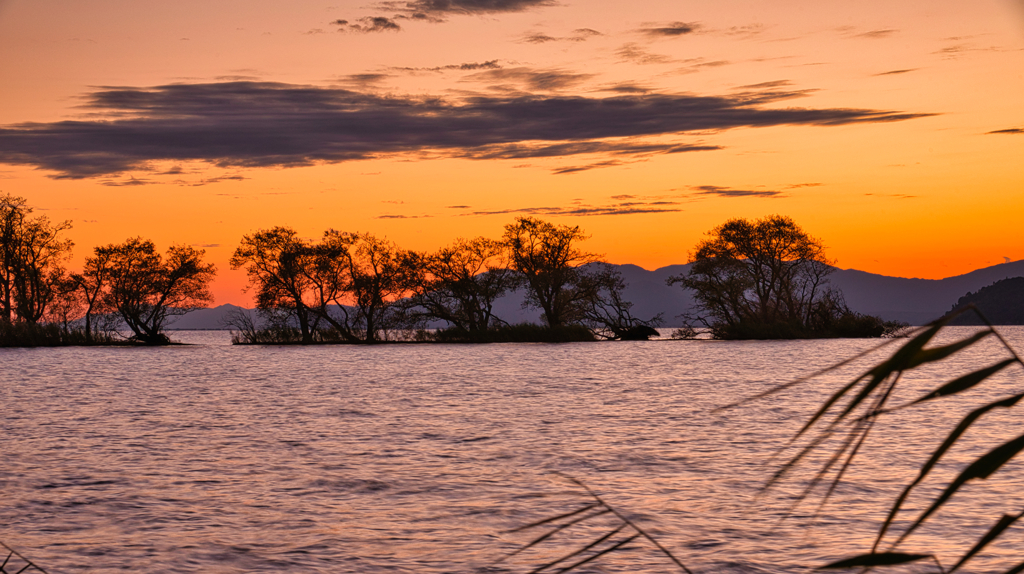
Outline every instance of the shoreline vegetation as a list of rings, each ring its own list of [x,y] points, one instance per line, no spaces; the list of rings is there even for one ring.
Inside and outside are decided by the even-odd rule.
[[[321,344],[551,342],[650,339],[665,322],[661,314],[646,319],[634,316],[624,294],[626,284],[618,270],[580,247],[588,237],[579,226],[557,225],[532,217],[520,217],[505,226],[501,238],[460,239],[434,253],[411,251],[371,234],[326,230],[319,241],[302,238],[294,228],[274,227],[243,236],[230,261],[231,269],[246,270],[258,317],[238,312],[227,320],[235,344]],[[74,243],[62,237],[72,222],[53,223],[44,215],[37,216],[24,198],[0,194],[0,346],[125,345],[168,345],[168,319],[211,305],[215,265],[204,262],[205,250],[174,244],[161,254],[153,242],[136,236],[121,243],[95,247],[79,273],[66,270]],[[671,338],[692,339],[706,332],[714,339],[761,339],[864,338],[901,336],[907,325],[853,312],[827,278],[835,269],[821,242],[805,233],[791,218],[775,215],[756,220],[733,219],[709,232],[690,257],[691,272],[667,281],[693,293],[697,304],[692,315],[685,315]],[[493,313],[496,299],[515,290],[524,294],[523,307],[540,311],[542,324],[510,324]]]

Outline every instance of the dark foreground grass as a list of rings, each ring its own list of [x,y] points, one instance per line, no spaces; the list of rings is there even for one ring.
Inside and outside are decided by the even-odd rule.
[[[569,325],[554,327],[524,323],[515,325],[502,326],[482,331],[469,331],[452,328],[433,331],[422,330],[391,333],[388,339],[371,343],[373,344],[417,343],[470,344],[501,343],[546,343],[591,342],[598,340],[590,329],[580,325]],[[334,330],[316,330],[312,335],[312,341],[304,343],[299,329],[288,326],[242,329],[232,332],[232,343],[236,345],[297,345],[370,344],[363,340],[354,341],[343,336]]]
[[[66,329],[57,324],[51,323],[29,323],[21,322],[11,323],[4,321],[0,321],[0,347],[43,347],[126,344],[126,341],[111,333],[103,332],[95,332],[90,339],[82,328],[70,328]]]
[[[916,330],[888,358],[867,369],[839,389],[816,411],[785,447],[771,457],[789,453],[783,464],[765,481],[764,492],[776,486],[807,466],[811,452],[836,444],[823,465],[810,471],[796,495],[785,494],[792,501],[790,511],[813,499],[819,509],[829,501],[867,439],[877,420],[934,400],[959,400],[964,392],[979,387],[1000,371],[1024,367],[1021,357],[976,308],[968,306]],[[914,552],[904,551],[905,543],[926,521],[937,522],[943,518],[939,510],[968,484],[1005,469],[1009,462],[1024,450],[1024,433],[1001,444],[990,444],[944,486],[927,480],[945,455],[956,450],[973,450],[973,445],[963,446],[961,439],[977,421],[990,412],[1015,407],[1024,397],[1024,392],[1017,392],[978,407],[951,423],[943,442],[921,463],[917,475],[891,503],[872,546],[863,553],[822,565],[808,565],[820,569],[856,569],[860,572],[927,561],[942,574],[955,572],[1009,531],[1024,515],[1020,501],[1008,498],[1002,508],[976,507],[973,514],[979,522],[991,524],[948,569],[941,564],[940,553],[949,552],[947,548],[916,547]],[[681,571],[690,572],[679,559],[633,524],[614,519],[605,526],[597,525],[598,535],[587,543],[574,543],[562,548],[564,559],[531,566],[530,574],[569,572],[611,553],[636,549],[639,542],[648,541]],[[948,358],[986,339],[998,341],[1004,355],[991,364],[968,367],[972,371],[952,376],[917,398],[894,406],[889,402],[904,373]],[[617,511],[609,507],[588,488],[577,481],[595,500],[568,513],[558,514],[527,525],[516,530],[546,528],[545,532],[501,560],[506,560],[538,545],[557,545],[556,535],[584,522],[592,522]],[[974,313],[987,327],[946,345],[930,345],[947,325],[961,313]],[[727,409],[783,391],[845,366],[898,341],[891,338],[880,345],[810,375],[717,410]],[[1019,557],[999,569],[1005,574],[1024,574],[1024,562],[1013,564]],[[969,541],[968,537],[949,524],[946,539]]]

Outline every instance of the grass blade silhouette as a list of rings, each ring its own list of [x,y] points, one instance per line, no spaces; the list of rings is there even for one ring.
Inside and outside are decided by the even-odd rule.
[[[955,571],[972,557],[1000,535],[1015,522],[1023,516],[1024,512],[1013,515],[1003,515],[989,531],[948,571],[948,574]]]
[[[859,555],[841,560],[818,567],[819,570],[825,569],[866,568],[904,564],[935,557],[931,554],[915,554],[888,552],[886,553],[871,553]]]
[[[916,529],[941,506],[947,501],[967,482],[974,479],[985,479],[1004,465],[1024,448],[1024,434],[990,451],[970,464],[934,501],[930,507],[904,532],[893,545],[897,545]]]
[[[601,505],[595,502],[573,511],[564,514],[546,518],[505,532],[509,533],[513,533],[529,529],[538,526],[565,518],[567,518],[594,508]]]
[[[891,508],[882,526],[874,544],[873,549],[877,548],[902,505],[911,492],[929,473],[942,456],[947,452],[970,426],[983,415],[994,408],[1011,408],[1024,397],[1024,393],[1013,396],[990,403],[976,409],[964,417],[957,426],[922,466],[917,477],[903,490]]]
[[[616,528],[606,533],[587,545],[568,554],[556,560],[543,565],[529,572],[529,574],[537,574],[562,562],[567,561],[588,551],[604,542],[617,534],[627,527],[627,524],[623,523]]]
[[[595,554],[558,571],[561,574],[571,571],[583,565],[599,558],[605,555],[618,550],[641,536],[640,534],[636,534],[619,542],[614,545]]]

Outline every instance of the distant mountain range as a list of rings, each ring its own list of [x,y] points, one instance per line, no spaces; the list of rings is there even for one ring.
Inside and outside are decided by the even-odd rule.
[[[879,316],[884,319],[905,321],[913,325],[924,324],[950,311],[960,298],[970,292],[975,292],[1002,279],[1024,276],[1024,261],[1016,261],[980,269],[963,275],[937,280],[900,278],[874,274],[856,270],[836,270],[830,277],[832,285],[841,289],[850,308],[861,313]],[[634,303],[633,315],[645,319],[662,312],[665,327],[679,326],[678,316],[691,310],[693,306],[693,299],[690,293],[678,286],[670,287],[665,283],[669,277],[687,273],[690,265],[673,265],[650,271],[634,265],[615,265],[628,285],[625,292],[626,299]],[[232,305],[222,305],[214,308],[198,310],[177,318],[171,325],[171,329],[224,329],[227,316],[231,311],[242,308]],[[527,322],[540,322],[540,312],[522,309],[523,294],[518,292],[504,297],[495,303],[495,314],[510,323]]]
[[[955,305],[956,309],[973,304],[981,312],[985,319],[995,324],[1008,325],[1024,325],[1024,277],[1015,277],[998,281],[975,292],[969,293],[959,299]],[[968,311],[952,319],[951,325],[984,325],[983,318],[972,312]]]

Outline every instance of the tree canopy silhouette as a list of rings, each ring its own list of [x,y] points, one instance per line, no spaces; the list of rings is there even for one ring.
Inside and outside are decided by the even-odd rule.
[[[577,245],[587,238],[579,226],[557,225],[530,217],[519,217],[512,223],[505,226],[504,240],[509,250],[511,267],[521,274],[526,287],[526,300],[524,305],[541,309],[546,325],[554,327],[576,322],[582,319],[584,304],[596,295],[598,287],[595,275],[587,272],[585,265],[598,261],[596,255],[582,250]]]
[[[888,327],[880,319],[857,314],[847,307],[840,292],[829,285],[828,277],[835,269],[825,254],[822,242],[804,232],[790,217],[772,215],[758,220],[732,219],[712,230],[691,255],[689,274],[669,277],[668,284],[680,284],[694,292],[698,312],[692,319],[710,328],[715,338],[799,338],[825,336],[882,336]]]
[[[409,301],[414,313],[418,312],[424,317],[446,321],[455,329],[469,333],[478,333],[505,322],[493,314],[493,307],[496,300],[520,284],[520,276],[509,268],[508,251],[504,243],[482,237],[468,240],[460,239],[432,254],[421,255],[420,265],[423,275],[422,279],[415,287],[415,296]]]
[[[105,296],[110,308],[114,309],[132,332],[135,340],[148,344],[163,344],[169,341],[162,331],[168,317],[184,314],[196,309],[205,307],[214,300],[209,287],[216,274],[215,266],[201,261],[205,252],[188,246],[171,246],[164,257],[158,253],[153,242],[136,237],[121,244],[113,244],[96,248],[96,260],[105,259],[108,270],[109,286]]]
[[[60,236],[71,227],[71,221],[53,223],[45,216],[33,216],[33,208],[29,207],[25,199],[8,194],[0,195],[0,320],[10,323],[19,321],[34,324],[43,319],[49,306],[61,293],[66,273],[64,265],[70,255],[73,242]]]

